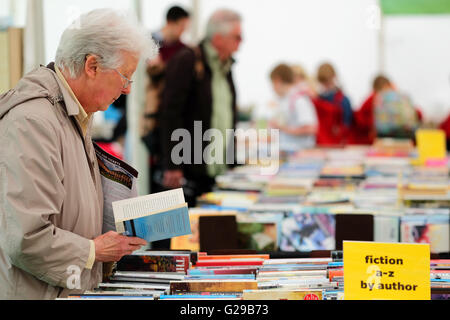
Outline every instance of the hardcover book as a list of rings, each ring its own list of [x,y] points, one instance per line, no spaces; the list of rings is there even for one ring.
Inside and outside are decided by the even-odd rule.
[[[190,254],[173,253],[173,254],[168,253],[148,252],[144,252],[140,253],[136,253],[122,257],[117,263],[116,269],[119,271],[134,271],[157,272],[181,272],[186,273],[190,266]]]

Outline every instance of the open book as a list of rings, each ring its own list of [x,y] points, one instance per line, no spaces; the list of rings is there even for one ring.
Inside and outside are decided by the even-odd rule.
[[[103,227],[103,233],[114,231],[127,235],[139,237],[150,242],[184,235],[191,234],[189,219],[188,208],[184,198],[183,190],[179,189],[138,197],[138,193],[136,188],[138,173],[135,169],[123,161],[109,154],[96,144],[94,146],[101,175],[104,198]]]
[[[184,235],[191,234],[191,230],[188,210],[188,206],[184,198],[183,190],[181,188],[173,190],[117,201],[112,203],[117,232],[130,236],[138,237],[150,242],[161,240]]]

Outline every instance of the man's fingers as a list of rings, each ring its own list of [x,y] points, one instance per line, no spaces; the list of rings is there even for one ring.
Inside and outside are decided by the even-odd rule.
[[[127,240],[129,240],[129,245],[136,246],[142,246],[148,244],[146,243],[148,242],[143,239],[136,237],[131,237]]]
[[[139,245],[131,245],[131,243],[128,247],[128,249],[135,251],[141,248],[143,246]]]
[[[128,251],[123,255],[131,255],[133,252],[134,251]]]

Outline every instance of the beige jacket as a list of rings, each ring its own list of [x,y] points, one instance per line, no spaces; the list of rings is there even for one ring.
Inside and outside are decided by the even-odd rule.
[[[91,270],[86,268],[91,248],[91,240],[102,234],[103,196],[99,171],[89,131],[85,139],[75,118],[79,111],[79,107],[54,71],[44,67],[40,67],[23,78],[15,88],[0,97],[0,299],[52,299],[94,288],[102,279],[102,264],[95,262]]]

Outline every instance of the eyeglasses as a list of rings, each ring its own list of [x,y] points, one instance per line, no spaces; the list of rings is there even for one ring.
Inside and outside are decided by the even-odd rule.
[[[236,41],[241,42],[243,39],[241,34],[237,34],[235,35],[231,35],[232,38]]]
[[[126,80],[125,84],[123,85],[123,89],[127,89],[134,81],[130,80],[119,72],[117,69],[114,69],[114,71],[116,71],[122,78]]]

